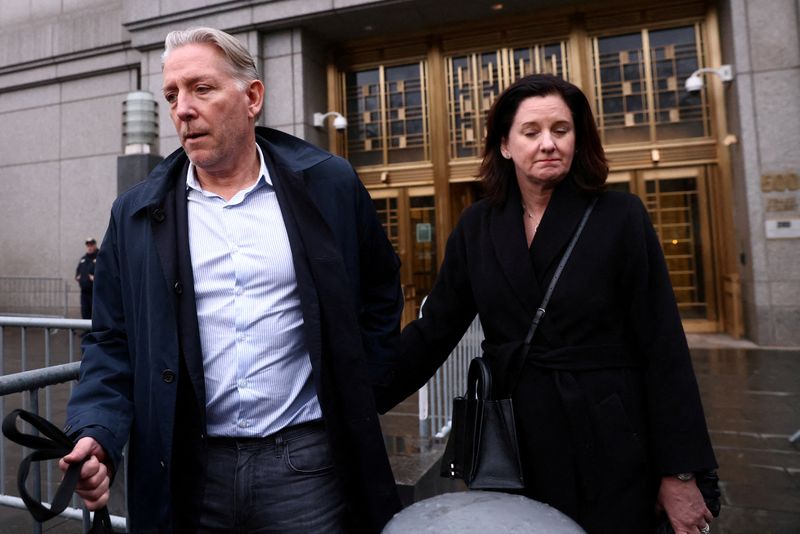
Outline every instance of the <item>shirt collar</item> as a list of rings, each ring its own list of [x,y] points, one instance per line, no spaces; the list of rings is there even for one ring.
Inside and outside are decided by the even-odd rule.
[[[246,193],[251,191],[257,187],[261,182],[263,180],[266,184],[273,185],[272,181],[265,163],[265,161],[262,150],[256,142],[256,147],[260,162],[259,179],[251,186],[242,191]],[[193,189],[200,192],[204,192],[196,177],[195,170],[195,165],[190,161],[188,168],[186,179],[186,185],[187,189]]]

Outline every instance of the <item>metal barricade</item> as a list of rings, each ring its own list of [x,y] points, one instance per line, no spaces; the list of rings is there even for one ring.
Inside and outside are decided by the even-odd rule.
[[[59,316],[66,317],[68,309],[69,285],[63,278],[24,277],[0,277],[0,313],[11,314]]]
[[[0,316],[0,399],[0,414],[4,415],[16,408],[23,408],[40,415],[40,390],[44,391],[44,417],[57,425],[65,419],[66,404],[74,382],[78,378],[80,353],[80,332],[90,329],[90,320]],[[2,439],[0,443],[0,507],[26,508],[18,495],[12,494],[7,480],[10,472],[14,472],[24,454],[22,447],[6,445],[8,440]],[[49,462],[42,473],[38,462],[31,466],[32,496],[50,503],[61,478],[60,470],[54,462]],[[90,525],[90,514],[84,509],[79,508],[79,500],[76,496],[71,505],[60,516],[72,519],[83,519],[85,533]],[[125,530],[126,521],[124,517],[115,515],[111,521],[115,529]],[[31,519],[33,533],[41,533],[43,525]],[[125,487],[126,474],[123,469],[121,480],[116,484]],[[120,507],[124,510],[124,502]]]
[[[477,315],[458,344],[445,362],[436,372],[426,385],[419,390],[419,405],[420,437],[442,439],[449,434],[452,422],[452,398],[465,393],[469,363],[472,359],[481,355],[481,343],[483,339],[483,331]]]

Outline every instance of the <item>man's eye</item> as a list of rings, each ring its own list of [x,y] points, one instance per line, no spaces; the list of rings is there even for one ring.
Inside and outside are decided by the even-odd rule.
[[[172,104],[175,102],[177,97],[175,93],[168,93],[164,95],[164,97],[167,102],[167,103]]]
[[[210,89],[210,87],[206,86],[197,86],[195,90],[199,93],[207,93]]]

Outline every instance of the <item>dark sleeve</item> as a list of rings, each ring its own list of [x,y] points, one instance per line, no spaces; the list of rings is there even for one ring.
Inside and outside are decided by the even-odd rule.
[[[648,417],[651,434],[653,455],[656,472],[664,475],[715,468],[716,464],[708,433],[696,379],[692,366],[689,350],[661,246],[648,214],[640,200],[635,199],[635,207],[630,211],[628,256],[623,279],[629,281],[631,303],[628,316],[635,345],[645,361],[644,369]]]
[[[434,284],[421,309],[421,317],[408,324],[402,331],[389,379],[384,385],[374,388],[379,412],[384,413],[424,385],[448,357],[475,317],[476,309],[470,282],[463,226],[460,222],[448,240],[444,259]]]
[[[91,331],[84,339],[79,381],[75,386],[67,408],[67,431],[77,438],[88,436],[95,438],[106,451],[114,467],[120,465],[123,448],[128,439],[132,418],[132,374],[123,307],[116,239],[116,226],[113,216],[103,241],[103,247],[97,258],[95,281],[94,306]]]
[[[404,302],[400,280],[400,262],[378,218],[370,196],[358,179],[357,201],[359,264],[359,305],[358,316],[363,346],[365,350],[372,383],[381,383],[385,382],[400,326]]]

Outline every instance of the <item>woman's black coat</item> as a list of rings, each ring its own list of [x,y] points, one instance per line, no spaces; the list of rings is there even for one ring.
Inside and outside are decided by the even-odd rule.
[[[650,527],[659,476],[716,467],[689,353],[660,244],[644,207],[636,195],[607,191],[600,196],[558,282],[533,342],[536,358],[528,360],[518,377],[514,400],[528,496],[553,505],[579,521],[590,532],[640,532]],[[487,342],[495,345],[524,339],[562,254],[579,223],[591,197],[578,192],[568,177],[556,188],[529,250],[522,222],[523,213],[518,188],[512,187],[507,201],[499,207],[482,200],[467,209],[449,239],[440,273],[418,319],[403,330],[399,360],[390,383],[375,390],[383,410],[419,388],[442,364],[478,312]]]

